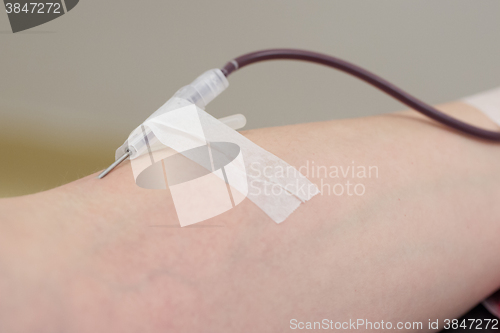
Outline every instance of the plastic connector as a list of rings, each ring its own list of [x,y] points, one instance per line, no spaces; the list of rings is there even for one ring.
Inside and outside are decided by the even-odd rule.
[[[190,84],[179,89],[173,96],[184,99],[194,104],[203,109],[214,99],[228,87],[229,83],[225,76],[220,69],[213,69],[204,73],[197,78]]]
[[[197,78],[190,84],[181,88],[174,94],[173,98],[179,98],[187,101],[203,109],[229,86],[229,83],[225,76],[220,69],[212,69],[204,73]],[[138,136],[130,142],[127,140],[122,146],[118,148],[115,154],[115,158],[118,159],[129,149],[131,157],[142,152],[146,147],[146,143],[144,140],[143,136]],[[236,116],[227,117],[223,122],[227,121],[229,126],[234,129],[238,129],[246,125],[246,120],[243,115],[234,115]],[[145,136],[150,143],[154,143],[156,139],[151,131],[148,130]]]

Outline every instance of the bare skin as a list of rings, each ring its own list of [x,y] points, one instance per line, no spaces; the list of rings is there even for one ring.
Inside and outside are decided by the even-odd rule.
[[[353,183],[362,182],[366,189],[364,195],[318,195],[295,211],[284,223],[277,225],[250,201],[246,200],[234,209],[192,227],[180,228],[169,192],[164,190],[147,190],[136,187],[128,162],[100,181],[93,175],[49,191],[29,196],[0,200],[0,332],[283,332],[291,330],[290,320],[301,322],[329,320],[342,321],[361,319],[379,322],[423,322],[423,331],[428,331],[428,320],[456,318],[500,287],[500,222],[500,145],[468,137],[447,129],[413,112],[405,112],[392,115],[254,130],[243,133],[252,141],[298,168],[313,160],[316,165],[349,166],[353,164],[378,167],[378,178],[348,179]],[[486,128],[498,128],[477,111],[463,104],[453,103],[441,107],[445,112]],[[323,184],[345,183],[346,179],[323,178]],[[320,186],[320,178],[308,177]]]

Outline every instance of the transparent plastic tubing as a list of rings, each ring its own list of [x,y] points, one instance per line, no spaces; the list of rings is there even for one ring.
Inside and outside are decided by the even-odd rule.
[[[331,67],[352,75],[372,85],[413,109],[445,125],[475,137],[495,141],[500,141],[500,132],[486,130],[461,121],[443,113],[430,105],[418,99],[382,78],[360,67],[346,61],[328,55],[304,50],[294,49],[268,49],[245,54],[227,63],[221,70],[226,77],[235,71],[253,63],[270,60],[300,60],[320,64]]]

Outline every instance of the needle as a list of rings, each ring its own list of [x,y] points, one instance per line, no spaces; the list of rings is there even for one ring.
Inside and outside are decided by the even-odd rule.
[[[224,117],[218,120],[235,130],[238,130],[244,127],[246,123],[246,119],[243,115],[239,114],[235,114],[235,115]],[[139,137],[138,141],[131,145],[129,143],[128,147],[133,147],[134,151],[143,149],[147,146],[148,150],[150,149],[149,146],[153,140],[158,140],[151,131],[147,133],[144,133],[144,137]],[[101,179],[104,177],[116,167],[125,160],[132,155],[131,148],[127,148],[124,155],[119,158],[99,175],[97,178]]]
[[[106,169],[96,178],[101,179],[104,177],[117,166],[126,159],[130,156],[130,151],[127,149],[126,153],[123,155],[113,163]]]

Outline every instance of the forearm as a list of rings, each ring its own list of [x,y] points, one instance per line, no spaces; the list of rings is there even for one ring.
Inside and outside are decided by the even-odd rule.
[[[23,312],[23,318],[35,313],[68,331],[90,330],[88,319],[81,316],[82,312],[92,315],[92,326],[114,330],[130,327],[140,327],[149,332],[171,328],[177,331],[232,331],[281,331],[287,329],[292,318],[304,321],[319,321],[325,318],[341,321],[360,318],[376,321],[416,321],[457,316],[500,286],[500,259],[495,255],[500,249],[496,236],[500,230],[500,175],[497,170],[500,163],[500,146],[457,134],[423,118],[404,114],[257,130],[245,133],[251,140],[298,168],[307,164],[326,167],[375,166],[378,174],[370,177],[308,177],[325,192],[303,205],[282,224],[277,225],[248,200],[232,210],[194,227],[178,228],[174,207],[167,191],[141,189],[134,184],[129,164],[124,165],[103,180],[89,177],[54,190],[32,196],[0,201],[0,208],[6,217],[1,223],[0,242],[0,292],[8,297],[0,297],[0,325],[30,325],[13,315]],[[477,112],[456,104],[444,108],[480,125],[495,128]],[[335,195],[333,186],[340,183],[347,190],[346,182],[364,184],[364,195]],[[55,297],[65,316],[50,306]]]

